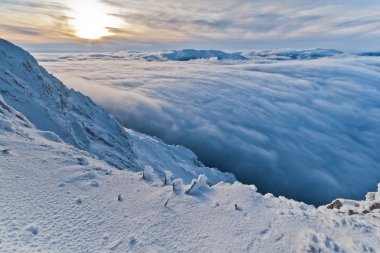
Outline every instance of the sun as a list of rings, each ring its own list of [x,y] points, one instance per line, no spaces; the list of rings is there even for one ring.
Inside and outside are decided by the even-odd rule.
[[[102,37],[114,35],[109,28],[119,28],[121,24],[121,20],[119,18],[109,15],[110,9],[108,6],[102,4],[95,0],[82,0],[73,2],[70,6],[72,10],[70,14],[71,19],[69,23],[75,31],[75,35],[80,38],[84,39],[93,40],[97,40],[102,38]]]

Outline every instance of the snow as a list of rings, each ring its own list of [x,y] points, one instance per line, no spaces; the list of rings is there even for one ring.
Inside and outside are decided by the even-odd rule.
[[[379,211],[349,216],[344,213],[322,207],[318,209],[301,203],[283,198],[265,197],[255,191],[255,187],[236,183],[232,184],[220,183],[211,187],[207,185],[206,178],[202,176],[194,182],[199,186],[186,193],[192,185],[181,186],[180,179],[175,179],[175,190],[171,185],[163,186],[161,181],[145,181],[140,173],[119,170],[68,144],[54,142],[41,138],[33,139],[38,134],[38,130],[19,127],[18,131],[3,132],[0,136],[0,145],[12,149],[12,154],[1,158],[0,189],[0,252],[206,252],[280,252],[285,250],[289,252],[377,252],[380,248]],[[81,163],[78,159],[78,154],[89,161],[87,165]],[[122,196],[122,201],[118,201],[118,195]],[[32,138],[25,138],[25,133]],[[98,183],[95,188],[92,182]]]
[[[138,167],[145,168],[147,164],[150,166],[154,166],[154,170],[157,171],[162,179],[168,169],[174,178],[180,178],[188,183],[190,182],[199,175],[203,174],[207,175],[211,183],[215,184],[221,181],[230,182],[234,182],[236,179],[233,174],[227,173],[222,174],[217,169],[204,166],[190,150],[178,145],[168,145],[156,138],[145,135],[129,129],[125,129],[129,136],[129,141],[132,147],[133,151],[137,155],[136,163]]]
[[[160,55],[166,52],[124,52],[108,53],[95,57],[91,54],[50,54],[38,55],[48,69],[63,79],[66,83],[88,95],[118,118],[123,125],[134,130],[158,137],[171,144],[179,144],[190,148],[206,166],[234,173],[239,181],[249,184],[255,184],[262,193],[270,192],[277,196],[281,195],[316,205],[325,204],[337,198],[361,199],[367,192],[372,191],[380,180],[380,109],[380,57],[364,57],[331,49],[287,50],[248,51],[241,53],[249,60],[239,61],[199,60],[183,62],[177,61],[146,61],[146,55]],[[161,155],[155,155],[158,162]],[[210,181],[216,181],[206,174]],[[163,163],[161,171],[166,170]]]
[[[185,172],[199,168],[214,177],[218,173],[198,163],[192,168],[187,160],[196,157],[183,147],[165,145],[158,139],[124,129],[132,148],[136,145],[134,152],[146,152],[145,156],[152,154],[151,160],[141,157],[134,160],[138,165],[148,161],[158,161],[158,153],[162,151],[161,167],[167,161],[170,168],[179,159],[178,167],[163,170],[155,168],[155,164],[144,164],[144,171],[121,170],[95,154],[99,149],[83,149],[54,132],[39,128],[37,122],[30,123],[38,117],[32,113],[30,118],[12,106],[14,104],[22,109],[26,108],[15,102],[26,95],[10,88],[22,84],[27,95],[31,86],[39,84],[22,81],[6,83],[11,80],[1,77],[0,115],[1,122],[7,122],[6,127],[0,130],[0,252],[211,252],[380,252],[380,184],[376,193],[369,193],[366,200],[360,201],[339,199],[339,209],[328,206],[316,207],[282,197],[277,198],[270,194],[261,195],[253,185],[245,185],[238,182],[209,184],[209,178],[198,171]],[[185,184],[181,178],[170,179],[171,174],[176,175],[194,176],[191,182]],[[35,103],[44,104],[46,96],[31,97]],[[1,67],[8,67],[1,73],[17,72],[17,68],[10,68],[1,61]],[[87,98],[76,92],[77,104],[81,105]],[[54,120],[66,117],[53,106],[49,110],[57,110]],[[103,129],[100,121],[92,121],[94,129]],[[57,97],[66,89],[52,90]],[[66,120],[83,120],[78,114]],[[83,111],[92,120],[91,114],[97,111]],[[169,179],[165,185],[163,174]],[[31,64],[30,69],[37,68]]]

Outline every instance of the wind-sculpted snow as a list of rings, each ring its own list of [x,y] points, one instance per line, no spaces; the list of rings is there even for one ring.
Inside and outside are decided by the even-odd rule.
[[[150,137],[130,132],[122,127],[115,118],[96,105],[87,97],[78,92],[66,88],[62,83],[39,66],[34,58],[26,52],[6,41],[0,39],[0,94],[8,104],[20,112],[40,130],[51,132],[42,134],[49,139],[60,139],[92,154],[121,169],[140,170],[146,165],[155,165],[155,169],[163,174],[165,170],[172,169],[174,177],[180,177],[189,182],[200,174],[205,174],[209,176],[213,184],[221,181],[232,182],[236,179],[233,175],[210,168],[204,166],[191,151],[181,147],[170,146]],[[104,58],[103,54],[93,54],[89,56],[95,58]],[[6,121],[0,123],[0,127],[9,125]],[[156,154],[164,151],[165,154]]]
[[[319,59],[283,61],[271,60],[272,56],[278,54],[277,49],[263,58],[241,61],[221,61],[209,60],[182,62],[148,62],[144,57],[152,53],[124,52],[110,54],[124,59],[110,58],[96,59],[81,53],[81,61],[64,61],[62,57],[74,58],[78,55],[40,55],[46,67],[73,87],[82,91],[113,112],[126,126],[161,138],[170,143],[182,144],[196,152],[206,165],[215,166],[225,171],[234,172],[240,181],[256,184],[260,192],[269,192],[317,204],[326,203],[336,198],[360,198],[375,187],[380,178],[380,58],[361,57],[349,54],[340,54],[330,50],[320,54],[327,57],[309,57],[315,53],[298,54],[297,59]],[[245,52],[244,55],[253,55],[259,52]],[[47,60],[61,57],[59,62]]]

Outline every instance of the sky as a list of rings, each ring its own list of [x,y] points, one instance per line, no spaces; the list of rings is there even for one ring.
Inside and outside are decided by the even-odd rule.
[[[24,47],[32,52],[68,52],[177,49],[185,48],[228,49],[309,48],[333,48],[350,51],[371,51],[380,50],[378,43],[380,36],[380,0],[356,0],[352,1],[334,0],[302,0],[194,0],[190,1],[178,0],[84,0],[79,1],[71,0],[0,0],[0,31],[1,37]]]

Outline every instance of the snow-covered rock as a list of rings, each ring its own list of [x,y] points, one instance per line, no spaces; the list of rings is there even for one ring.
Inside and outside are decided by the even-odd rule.
[[[378,184],[377,192],[370,192],[366,194],[365,199],[366,200],[360,201],[341,199],[333,201],[330,205],[322,206],[318,209],[323,210],[329,209],[339,213],[345,214],[350,216],[355,215],[380,215],[380,184]]]

